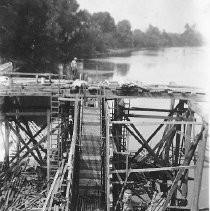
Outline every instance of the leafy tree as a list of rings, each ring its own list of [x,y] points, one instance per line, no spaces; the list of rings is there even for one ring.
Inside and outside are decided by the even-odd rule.
[[[1,26],[0,36],[1,36],[0,56],[6,59],[21,63],[24,71],[46,71],[55,69],[55,66],[60,62],[66,62],[70,57],[68,48],[72,45],[72,40],[76,38],[77,26],[76,16],[78,5],[75,0],[56,0],[52,1],[48,0],[9,0],[7,1],[1,1],[0,5],[1,9],[1,16],[0,20]]]
[[[139,29],[135,29],[133,32],[133,43],[134,47],[138,47],[142,48],[140,47],[145,47],[146,45],[146,38],[144,33]]]
[[[79,10],[79,6],[75,0],[0,0],[0,57],[5,61],[12,61],[21,65],[23,71],[32,72],[44,71],[51,72],[55,71],[58,64],[61,63],[65,64],[69,63],[74,56],[80,57],[87,57],[97,53],[105,52],[110,49],[119,48],[128,48],[135,47],[139,48],[146,47],[187,46],[199,46],[203,44],[202,37],[200,33],[196,30],[196,25],[185,24],[185,30],[182,34],[162,32],[155,26],[150,25],[145,33],[138,29],[131,31],[131,23],[127,20],[122,20],[115,25],[113,17],[107,12],[100,12],[91,14],[86,10]]]
[[[132,47],[132,42],[133,42],[132,38],[131,25],[129,21],[127,20],[123,20],[119,22],[118,21],[117,28],[117,32],[119,47],[126,48]]]
[[[102,32],[105,33],[115,32],[116,28],[114,19],[111,16],[108,12],[100,12],[98,13],[94,13],[92,16],[93,21],[97,23],[100,27]]]
[[[115,39],[116,31],[116,27],[114,19],[108,12],[100,12],[98,13],[94,13],[92,16],[92,21],[100,27],[102,35],[102,38],[101,43],[103,51],[104,51],[107,49],[112,48],[116,46],[116,37]]]
[[[105,48],[103,38],[103,34],[101,28],[99,24],[93,20],[92,16],[88,11],[84,10],[82,12],[82,10],[78,12],[78,17],[80,21],[80,23],[79,30],[77,34],[77,44],[75,45],[74,46],[72,50],[78,54],[83,55],[81,56],[86,56],[89,54],[93,54],[97,52],[103,52]]]
[[[161,44],[161,34],[160,30],[156,27],[155,27],[150,24],[145,34],[147,39],[146,42],[146,46],[149,47],[159,47]]]
[[[198,46],[202,45],[202,37],[200,33],[196,30],[196,26],[195,25],[189,26],[191,25],[187,24],[185,25],[185,29],[184,33],[181,34],[182,45],[187,46]]]

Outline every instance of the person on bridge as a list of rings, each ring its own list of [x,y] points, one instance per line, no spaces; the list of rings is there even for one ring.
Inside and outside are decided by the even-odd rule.
[[[73,79],[76,79],[77,75],[77,58],[76,57],[72,60],[71,65],[71,70],[73,77]]]

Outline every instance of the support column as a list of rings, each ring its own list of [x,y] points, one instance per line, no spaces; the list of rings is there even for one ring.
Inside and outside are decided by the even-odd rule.
[[[104,103],[105,114],[106,130],[106,174],[105,178],[106,190],[106,210],[109,211],[110,211],[110,198],[109,200],[110,195],[110,191],[109,170],[109,144],[110,146],[109,140],[110,142],[109,138],[110,134],[109,133],[109,118],[108,109],[106,101]]]
[[[198,159],[196,164],[195,175],[194,189],[193,193],[193,197],[191,211],[195,211],[199,210],[199,199],[201,187],[201,183],[202,179],[203,170],[205,155],[206,144],[208,136],[207,129],[203,130],[202,139],[199,144],[198,149]]]
[[[47,179],[48,183],[47,190],[49,193],[50,183],[49,184],[50,177],[50,109],[48,109],[47,112]]]
[[[16,156],[17,155],[16,157],[17,161],[20,159],[20,141],[19,137],[17,137],[16,148],[17,152]],[[19,134],[20,130],[19,127],[16,125],[16,130]]]
[[[9,166],[9,137],[10,131],[9,124],[6,120],[5,122],[5,167],[8,168]]]
[[[185,154],[184,156],[186,160],[186,156],[187,156],[190,145],[190,143],[191,139],[190,141],[192,130],[192,126],[191,124],[187,124],[186,126],[186,130],[185,134],[186,134],[184,145]],[[188,191],[188,171],[187,171],[183,178],[182,183],[182,196],[185,198],[183,199],[187,199]]]

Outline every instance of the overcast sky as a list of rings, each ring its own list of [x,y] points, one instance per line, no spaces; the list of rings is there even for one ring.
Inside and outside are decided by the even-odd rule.
[[[129,20],[131,24],[133,29],[137,28],[145,31],[149,24],[156,26],[162,30],[164,29],[168,32],[183,32],[185,23],[189,23],[190,25],[195,23],[200,31],[205,34],[209,34],[210,8],[210,0],[77,0],[80,5],[80,9],[87,9],[90,13],[102,11],[108,11],[115,20],[116,23],[121,20],[125,19]]]

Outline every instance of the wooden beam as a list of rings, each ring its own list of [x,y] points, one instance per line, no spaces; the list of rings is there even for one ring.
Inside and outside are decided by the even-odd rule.
[[[176,133],[176,143],[174,155],[175,157],[173,166],[174,164],[175,166],[178,165],[179,161],[180,146],[180,139],[181,137],[179,133]],[[181,125],[177,125],[176,128],[176,129],[178,132],[181,131]]]
[[[24,159],[34,150],[40,145],[44,142],[46,141],[47,137],[47,135],[45,136],[35,145],[23,155],[21,157],[18,161],[11,165],[9,169],[8,169],[0,175],[0,178],[2,178],[9,172]],[[54,129],[50,131],[50,134],[54,133],[57,129]],[[58,125],[57,127],[59,127]]]
[[[199,207],[199,200],[201,188],[202,176],[203,172],[204,160],[205,156],[205,152],[208,135],[207,129],[206,128],[203,132],[202,136],[202,140],[201,140],[199,145],[198,148],[198,159],[196,164],[195,175],[195,180],[193,194],[193,198],[192,202],[191,211],[197,211]]]
[[[166,119],[160,124],[159,125],[156,129],[150,136],[147,140],[147,143],[149,143],[158,132],[163,127],[165,122],[168,122],[168,120]],[[171,111],[168,115],[168,116],[172,116],[177,110],[180,106],[180,103],[172,110]],[[142,151],[144,147],[143,146],[139,148],[139,149],[132,158],[131,160],[132,162],[134,158],[135,159],[136,156]],[[171,109],[173,108],[172,106],[174,105],[172,104]],[[173,103],[174,100],[172,100],[172,102]]]
[[[174,124],[174,126],[170,128],[165,136],[161,137],[163,138],[151,149],[154,151],[160,147],[162,145],[169,140],[173,139],[171,138],[174,137],[176,131],[176,127]],[[141,163],[145,163],[144,162],[148,157],[150,154],[149,154],[141,160]]]
[[[22,138],[20,134],[16,131],[10,123],[9,122],[9,126],[10,128],[13,132],[18,138],[23,145],[25,146],[29,153],[29,150],[31,154],[38,163],[42,166],[43,164],[42,160],[38,160],[40,159],[34,154],[33,150],[31,151],[32,148],[29,148],[29,147]]]
[[[41,76],[45,77],[52,76],[57,76],[58,78],[59,74],[45,73],[30,73],[16,72],[9,72],[11,73],[6,73],[0,74],[0,75],[9,76]]]
[[[47,112],[47,179],[48,183],[47,188],[47,193],[49,193],[50,187],[50,182],[49,184],[50,178],[50,153],[51,155],[50,148],[51,145],[50,140],[50,109],[48,109]]]
[[[129,127],[125,126],[128,131],[139,143],[147,149],[149,153],[153,156],[154,160],[160,164],[163,165],[163,161],[162,161],[157,157],[155,153],[151,148],[147,142],[140,133],[137,129],[132,123],[131,126],[135,131],[138,135],[138,137]]]
[[[142,108],[136,107],[132,107],[130,108],[124,108],[124,110],[135,111],[147,111],[162,112],[170,112],[173,111],[168,109],[164,109],[150,108]]]
[[[67,98],[61,97],[59,97],[58,100],[61,101],[66,101],[75,102],[77,100],[75,98],[71,97],[65,97]],[[79,101],[83,100],[81,99],[77,99]]]
[[[46,211],[47,210],[47,206],[51,197],[51,195],[56,184],[57,180],[59,176],[59,168],[56,173],[52,184],[49,191],[46,199],[43,206],[42,211]]]
[[[139,118],[152,119],[163,119],[170,120],[181,121],[185,121],[189,120],[187,118],[177,117],[168,116],[156,115],[148,115],[132,114],[130,113],[126,116],[131,117]]]
[[[26,150],[26,146],[24,145],[20,150],[19,148],[18,154],[17,154],[13,157],[12,158],[10,161],[10,163],[14,161],[20,154],[21,153],[22,153],[25,148]],[[36,132],[33,136],[33,138],[37,138],[35,137],[37,136],[45,129],[46,125],[46,124],[42,126],[39,131]],[[28,145],[32,142],[32,139],[31,139],[25,144]],[[19,133],[17,130],[17,129],[15,130]]]
[[[78,107],[79,105],[77,100],[75,101],[74,110],[74,123],[73,134],[71,143],[70,150],[68,157],[67,168],[68,173],[67,178],[67,182],[66,197],[66,201],[67,201],[65,210],[68,211],[71,204],[70,191],[70,187],[72,183],[72,177],[74,168],[75,150],[76,145],[77,141],[77,137],[78,121],[79,114],[78,111],[79,111]],[[77,96],[76,99],[78,98]]]
[[[181,179],[182,175],[185,170],[186,169],[180,169],[177,174],[172,184],[171,188],[168,193],[167,197],[163,205],[162,210],[163,211],[165,211],[168,205],[175,190],[177,189],[179,180]],[[183,163],[183,166],[185,166],[189,165],[195,152],[197,145],[199,141],[202,137],[203,132],[204,128],[203,126],[199,134],[195,137],[194,142],[192,142],[186,157]]]
[[[203,122],[187,121],[175,121],[161,122],[155,121],[157,122],[151,121],[146,122],[142,121],[111,121],[110,124],[120,124],[124,125],[128,124],[126,125],[134,124],[140,126],[145,126],[160,125],[172,125],[176,124],[179,125],[177,124],[183,125],[187,124],[196,125],[202,125],[203,123]]]
[[[46,112],[8,112],[4,114],[7,116],[46,116]]]
[[[193,125],[187,125],[185,131],[186,136],[184,136],[185,142],[184,141],[185,156],[184,154],[185,158],[186,159],[187,154],[189,150],[191,140],[192,126]],[[187,198],[188,194],[188,176],[189,172],[187,171],[183,177],[182,180],[182,185],[181,183],[182,190],[182,194],[185,199]]]
[[[106,154],[106,163],[105,172],[106,170],[105,177],[105,183],[106,199],[106,211],[110,211],[110,179],[109,177],[110,171],[109,167],[110,163],[110,156],[109,158],[110,150],[110,134],[109,129],[110,131],[109,124],[110,119],[109,114],[108,105],[106,101],[104,101],[105,117],[105,126],[106,132],[105,130],[106,136],[105,144]]]
[[[27,134],[32,141],[34,145],[35,144],[38,143],[36,139],[35,139],[31,133],[28,132],[30,131],[28,131],[21,125],[19,121],[17,121],[14,117],[13,120],[21,129],[22,130]],[[42,151],[46,153],[45,149],[40,145],[39,147]]]
[[[5,142],[5,162],[7,169],[9,166],[9,138],[10,130],[8,121],[5,121],[5,140],[4,138]]]
[[[154,168],[138,169],[131,169],[131,168],[128,170],[129,174],[134,173],[140,173],[151,172],[166,171],[171,171],[183,169],[195,169],[196,166],[194,165],[192,166],[183,166],[167,167]],[[111,171],[111,173],[116,174],[124,173],[124,174],[128,171],[125,169],[121,169],[123,170],[115,170]]]
[[[27,130],[27,134],[32,140],[33,144],[36,144],[37,142],[33,137],[33,135],[30,128],[28,123],[30,123],[26,120],[24,119],[26,118],[23,118],[24,122],[24,126],[25,125]],[[42,157],[40,152],[38,148],[36,150],[39,160],[43,163]],[[41,146],[39,147],[43,149],[43,147]]]

